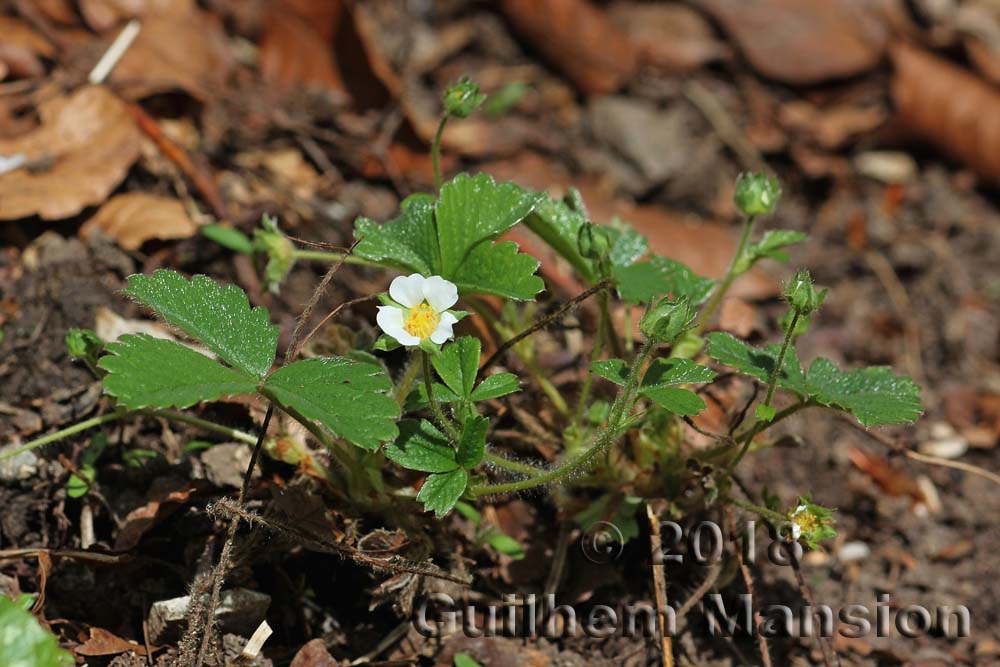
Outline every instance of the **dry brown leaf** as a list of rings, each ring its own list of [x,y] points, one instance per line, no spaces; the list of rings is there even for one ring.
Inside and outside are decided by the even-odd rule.
[[[193,499],[193,497],[212,486],[204,480],[194,480],[190,484],[178,482],[173,485],[181,488],[166,489],[158,493],[158,497],[131,511],[125,518],[125,522],[115,539],[114,549],[118,551],[128,551],[138,545],[144,535],[153,528]]]
[[[891,51],[895,72],[892,84],[892,95],[899,121],[911,131],[940,150],[968,165],[980,175],[996,184],[1000,184],[1000,90],[964,70],[934,55],[905,44],[896,44]]]
[[[880,106],[865,106],[849,104],[839,104],[824,108],[820,108],[805,100],[794,100],[781,105],[779,112],[779,120],[786,129],[802,132],[815,140],[820,147],[829,150],[841,148],[853,138],[876,129],[888,119],[887,110]]]
[[[330,655],[322,639],[317,638],[306,643],[296,654],[291,663],[290,667],[337,667],[340,663]]]
[[[70,95],[47,100],[38,106],[41,126],[22,136],[0,141],[0,155],[26,154],[30,163],[39,166],[31,170],[23,168],[0,175],[0,219],[10,220],[36,215],[46,219],[60,219],[75,215],[85,207],[101,203],[122,180],[140,154],[140,135],[124,103],[107,89],[100,86],[89,86],[78,89]]]
[[[807,84],[855,75],[874,67],[881,59],[885,50],[888,34],[882,18],[864,0],[753,0],[694,0],[696,4],[711,14],[734,39],[752,66],[763,75],[786,83]]]
[[[20,47],[40,56],[51,58],[55,56],[55,49],[45,38],[23,21],[12,17],[0,16],[0,44]]]
[[[339,1],[305,3],[301,0],[274,0],[270,5],[264,24],[264,31],[260,41],[259,64],[264,78],[270,82],[284,85],[305,84],[345,94],[346,90],[340,73],[331,57],[334,34],[342,16],[342,6]]]
[[[710,62],[729,59],[732,55],[731,49],[723,42],[718,39],[712,27],[700,13],[685,5],[664,3],[642,4],[631,2],[617,2],[609,8],[610,20],[637,45],[641,61],[671,72],[687,72]]]
[[[100,229],[103,234],[113,239],[125,250],[136,250],[145,242],[152,239],[166,240],[189,238],[197,232],[197,226],[188,216],[181,202],[171,198],[137,192],[114,196],[103,205],[94,216],[85,222],[79,231],[84,238],[89,238],[95,229]]]
[[[609,93],[618,89],[632,77],[638,68],[638,49],[629,38],[610,22],[606,14],[586,0],[502,0],[499,4],[504,14],[517,31],[543,55],[558,68],[585,94]]]
[[[71,0],[34,0],[33,5],[46,17],[50,20],[63,25],[78,25],[79,19],[73,7]]]
[[[188,12],[149,13],[142,18],[141,29],[135,41],[116,66],[110,78],[122,95],[131,99],[138,99],[149,95],[180,89],[201,100],[208,100],[222,88],[234,64],[234,60],[229,50],[225,31],[217,17],[201,10],[193,9]]]
[[[136,642],[124,639],[102,628],[90,627],[88,640],[74,650],[77,654],[83,656],[98,656],[115,655],[131,651],[142,656],[146,655],[146,647]]]

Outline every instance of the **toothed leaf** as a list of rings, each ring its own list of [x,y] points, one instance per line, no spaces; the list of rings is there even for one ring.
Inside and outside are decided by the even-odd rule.
[[[465,490],[468,482],[468,474],[464,468],[458,468],[449,472],[432,474],[426,478],[416,498],[423,502],[425,511],[433,511],[438,517],[442,517],[449,513]]]
[[[648,260],[625,266],[615,266],[613,272],[619,293],[624,300],[634,304],[647,302],[658,296],[669,294],[676,299],[686,296],[693,305],[699,304],[707,298],[716,281],[697,275],[682,263],[662,256],[654,256]]]
[[[448,472],[460,466],[456,459],[456,453],[445,435],[427,420],[408,420],[399,421],[399,437],[384,450],[386,457],[405,468],[417,471],[435,473]]]
[[[697,415],[707,406],[701,397],[689,390],[681,388],[665,386],[645,387],[639,392],[670,412],[681,415]]]
[[[165,321],[206,345],[213,352],[232,366],[260,378],[269,371],[274,361],[279,327],[271,325],[267,310],[259,307],[251,309],[246,294],[234,285],[222,286],[205,276],[197,275],[190,280],[175,271],[159,270],[148,276],[140,274],[130,276],[125,293],[161,316]]]
[[[265,381],[265,389],[282,405],[294,408],[310,419],[318,420],[335,434],[365,449],[375,450],[384,442],[395,439],[398,433],[396,422],[400,413],[399,406],[389,394],[393,384],[380,366],[339,358],[315,358],[299,361],[275,371]]]
[[[482,460],[485,448],[485,440],[489,424],[488,420],[480,415],[468,418],[464,425],[460,440],[458,444],[457,461],[460,465],[468,469],[473,468]]]
[[[256,391],[256,380],[174,341],[157,338],[145,334],[123,335],[118,341],[107,346],[109,354],[99,359],[98,366],[109,373],[103,380],[105,391],[118,399],[120,403],[131,409],[151,407],[169,407],[184,408],[199,402],[217,399],[223,396],[249,394]]]

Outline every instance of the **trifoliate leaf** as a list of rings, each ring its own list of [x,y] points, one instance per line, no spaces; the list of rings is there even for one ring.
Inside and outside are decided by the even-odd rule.
[[[681,358],[657,358],[651,363],[644,376],[642,387],[663,386],[711,382],[716,377],[716,372],[708,367],[697,364],[689,359]]]
[[[760,241],[748,245],[746,252],[751,265],[762,258],[768,258],[780,261],[788,261],[789,256],[785,248],[805,241],[809,236],[802,232],[790,230],[771,230],[766,232]]]
[[[544,286],[540,278],[533,275],[538,265],[537,260],[517,252],[516,243],[492,244],[495,238],[521,220],[543,199],[543,195],[528,192],[511,183],[496,184],[486,173],[473,177],[461,174],[442,187],[439,201],[434,205],[427,195],[413,196],[404,201],[401,217],[381,226],[367,219],[358,219],[354,235],[361,240],[355,248],[355,255],[383,265],[430,275],[439,275],[456,284],[463,293],[485,293],[523,300],[532,299]]]
[[[271,324],[267,310],[259,307],[251,309],[246,294],[234,285],[222,286],[205,276],[196,275],[189,281],[176,271],[158,270],[150,276],[138,274],[130,277],[125,293],[154,311],[170,324],[199,341],[232,366],[258,377],[268,373],[274,360],[279,328]]]
[[[355,237],[360,239],[354,250],[354,255],[394,268],[416,272],[429,277],[439,271],[440,259],[437,230],[434,218],[434,199],[426,196],[413,196],[403,201],[401,216],[382,225],[366,218],[359,218],[355,224]]]
[[[812,362],[807,375],[812,399],[824,405],[848,410],[861,424],[867,426],[908,423],[913,421],[923,413],[919,397],[920,387],[908,377],[897,375],[888,367],[873,367],[840,371],[829,359],[819,358]]]
[[[404,406],[404,411],[408,413],[427,407],[429,403],[424,383],[420,382],[410,394]],[[444,385],[439,383],[433,383],[433,393],[435,401],[442,404],[458,402],[464,399]]]
[[[717,332],[708,335],[707,354],[724,364],[735,368],[741,372],[768,383],[780,352],[780,345],[769,345],[761,350],[738,340],[729,333]],[[794,348],[789,346],[783,363],[783,367],[777,378],[778,386],[791,391],[806,399],[810,395],[806,380]]]
[[[485,441],[489,423],[485,417],[475,416],[466,420],[458,445],[457,462],[462,466],[468,469],[473,468],[482,460],[485,448]]]
[[[386,457],[405,468],[418,471],[435,473],[448,472],[460,466],[456,459],[456,453],[446,436],[427,420],[408,420],[399,421],[399,437],[384,450]]]
[[[841,371],[828,359],[818,358],[811,363],[808,374],[803,372],[793,347],[789,347],[777,385],[793,392],[805,400],[848,411],[865,426],[905,423],[915,420],[922,412],[919,396],[920,388],[909,377],[896,375],[887,367],[877,367]],[[779,345],[770,345],[762,349],[754,348],[725,333],[714,333],[709,335],[708,355],[764,382],[768,382],[779,352]]]
[[[661,386],[641,388],[640,394],[647,397],[669,412],[681,415],[696,415],[705,409],[706,405],[703,399],[692,391],[682,388]]]
[[[374,450],[382,443],[396,438],[398,431],[396,425],[400,410],[396,402],[388,393],[393,385],[383,369],[375,365],[342,358],[313,358],[296,362],[277,370],[266,379],[264,388],[280,405],[293,407],[308,418],[318,420],[336,434],[365,449]]]
[[[118,399],[120,403],[131,409],[151,407],[187,407],[201,401],[213,400],[225,396],[255,393],[257,384],[254,379],[176,342],[152,337],[147,334],[123,335],[119,341],[108,345],[109,354],[100,359],[98,366],[109,373],[103,380],[106,392]]]
[[[20,604],[4,595],[0,595],[0,665],[7,667],[68,667],[74,664],[72,656],[66,651],[60,648],[56,637],[42,627],[32,614]]]
[[[598,278],[595,263],[581,254],[579,246],[579,229],[588,223],[584,215],[572,209],[564,201],[547,199],[537,205],[530,215],[525,218],[525,225],[572,265],[575,270],[589,283],[595,283]]]
[[[647,261],[640,262],[627,266],[615,266],[613,272],[619,293],[623,299],[631,303],[642,303],[647,302],[658,296],[669,294],[676,299],[687,296],[693,306],[705,301],[716,281],[696,275],[684,264],[668,258],[655,255]]]
[[[471,396],[471,400],[476,401],[481,401],[489,399],[498,398],[518,391],[520,387],[517,376],[511,373],[498,373],[487,377],[476,387]]]
[[[432,357],[432,363],[439,376],[452,391],[464,398],[469,398],[472,393],[479,366],[481,345],[480,340],[472,336],[461,336],[451,343],[442,348],[441,353]]]
[[[449,472],[433,474],[427,477],[417,496],[417,500],[424,502],[424,511],[433,511],[439,517],[445,516],[454,506],[465,490],[468,482],[468,475],[465,469],[458,468]]]

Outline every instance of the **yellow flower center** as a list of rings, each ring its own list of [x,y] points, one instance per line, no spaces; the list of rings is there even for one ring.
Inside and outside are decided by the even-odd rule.
[[[440,320],[440,315],[425,301],[410,309],[404,320],[404,327],[407,332],[421,339],[427,339],[436,329]]]

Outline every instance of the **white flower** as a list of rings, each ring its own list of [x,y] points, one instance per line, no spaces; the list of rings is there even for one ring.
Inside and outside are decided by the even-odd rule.
[[[396,277],[389,286],[389,295],[400,307],[393,305],[379,306],[376,321],[381,329],[404,346],[417,346],[428,337],[434,344],[441,344],[453,337],[453,326],[459,319],[447,310],[458,301],[457,286],[439,276],[425,277],[419,274]]]

